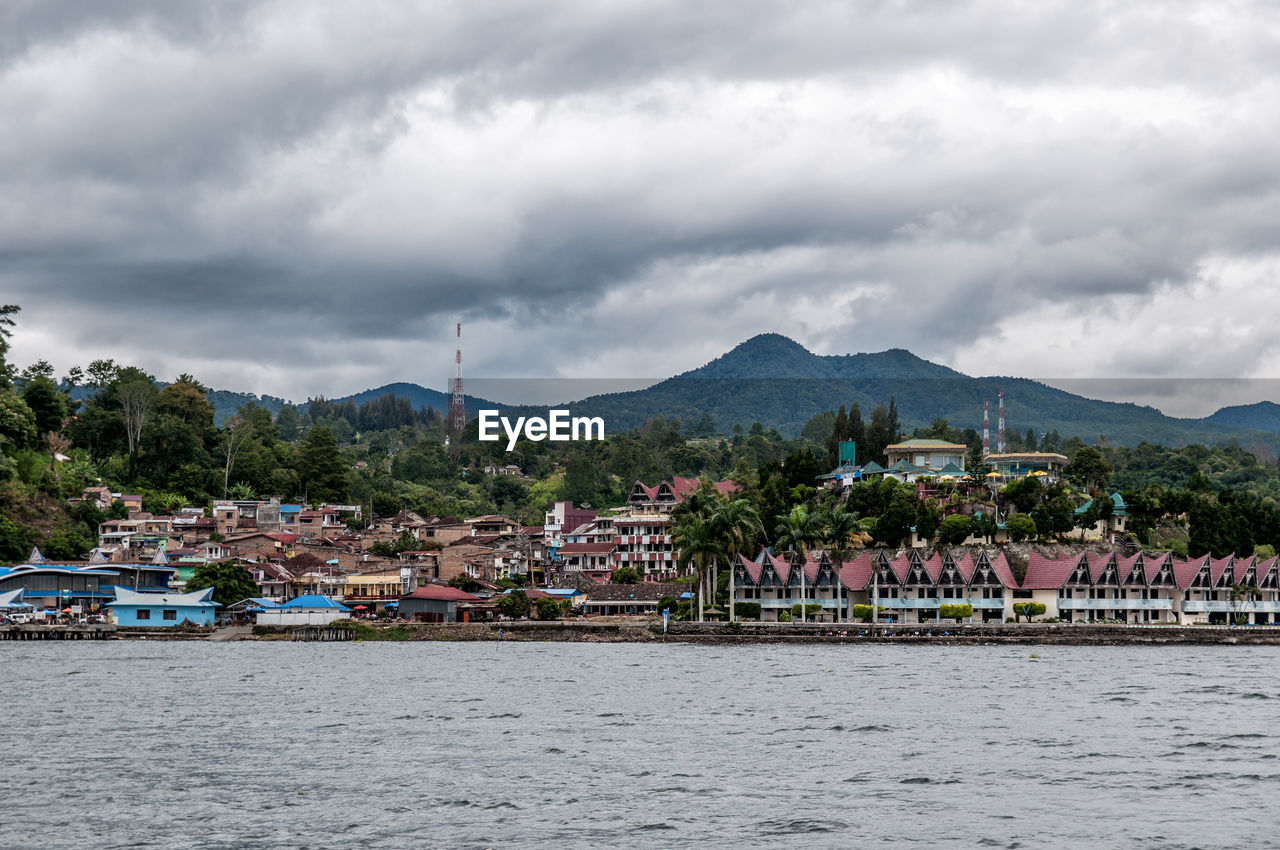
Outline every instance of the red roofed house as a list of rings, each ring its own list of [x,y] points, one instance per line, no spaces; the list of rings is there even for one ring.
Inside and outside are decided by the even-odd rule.
[[[425,622],[458,622],[458,604],[463,603],[477,603],[482,602],[481,598],[447,585],[431,584],[414,589],[410,594],[400,597],[399,610],[401,616],[412,621]]]

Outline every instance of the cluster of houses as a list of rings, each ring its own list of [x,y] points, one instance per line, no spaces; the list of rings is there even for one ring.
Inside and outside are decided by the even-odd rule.
[[[805,616],[819,622],[854,621],[854,605],[875,605],[879,621],[905,623],[937,622],[941,605],[971,605],[973,621],[1000,621],[1016,618],[1015,605],[1025,602],[1044,604],[1042,617],[1070,621],[1116,621],[1133,624],[1156,623],[1188,624],[1242,622],[1255,625],[1280,625],[1280,573],[1276,558],[1241,557],[1178,559],[1167,553],[1138,552],[1130,555],[1088,552],[1051,557],[1030,553],[1022,580],[1017,580],[1004,551],[996,549],[956,549],[924,556],[920,551],[864,551],[849,562],[833,562],[825,552],[815,552],[804,559],[781,557],[764,550],[754,560],[740,556],[733,571],[733,602],[759,604],[761,620],[775,621],[801,603],[816,612]]]

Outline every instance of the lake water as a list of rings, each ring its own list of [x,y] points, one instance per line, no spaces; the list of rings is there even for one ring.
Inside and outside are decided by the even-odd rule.
[[[1256,847],[1280,841],[1280,649],[1265,647],[1047,647],[747,646],[485,643],[334,644],[129,642],[3,643],[0,652],[5,684],[0,756],[0,847],[292,848],[741,846]]]

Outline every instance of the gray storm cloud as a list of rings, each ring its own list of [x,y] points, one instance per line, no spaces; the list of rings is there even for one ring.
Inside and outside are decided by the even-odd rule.
[[[163,375],[191,370],[214,385],[298,397],[346,392],[401,378],[441,386],[448,370],[453,320],[468,322],[468,368],[487,375],[663,375],[689,368],[760,331],[780,331],[823,353],[903,347],[975,373],[1262,376],[1280,309],[1246,296],[1274,276],[1280,205],[1274,159],[1278,15],[1269,4],[1149,4],[823,3],[528,4],[296,2],[181,4],[119,0],[99,3],[15,2],[0,9],[0,292],[25,308],[15,359],[46,357],[61,368],[102,355],[139,363]],[[1195,302],[1194,324],[1234,331],[1232,346],[1187,346],[1186,304]]]

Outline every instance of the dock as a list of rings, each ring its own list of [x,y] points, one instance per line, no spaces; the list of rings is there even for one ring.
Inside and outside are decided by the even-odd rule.
[[[17,624],[0,625],[0,640],[107,640],[116,638],[116,626],[111,624],[69,625]]]
[[[310,625],[292,629],[292,641],[313,642],[334,642],[353,641],[355,637],[354,631],[349,629],[337,628],[330,626]]]

